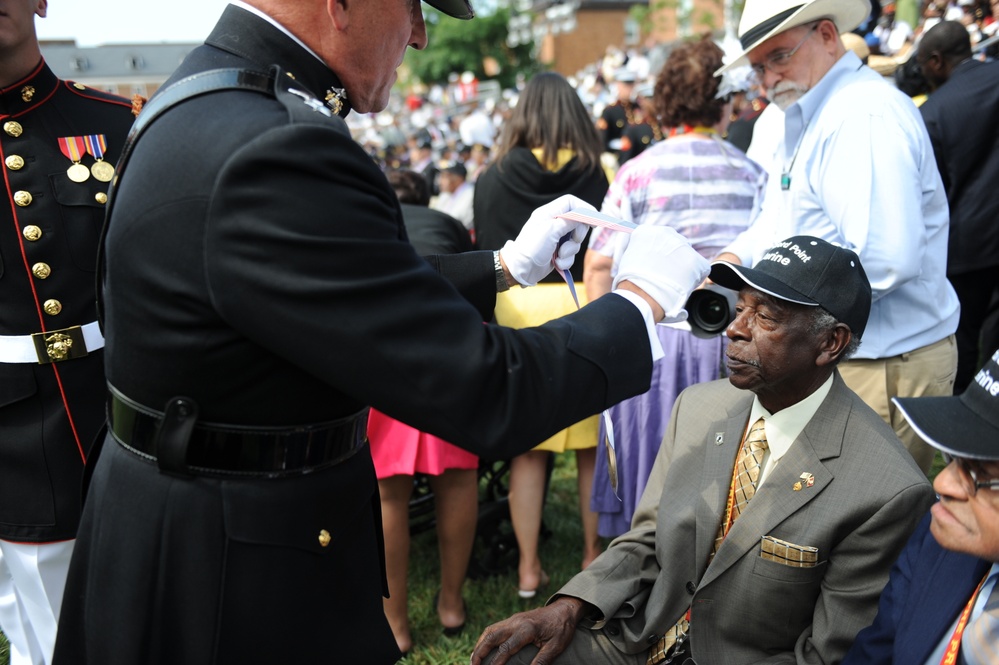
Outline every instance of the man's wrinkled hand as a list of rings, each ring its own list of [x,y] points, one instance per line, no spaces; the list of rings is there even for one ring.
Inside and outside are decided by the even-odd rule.
[[[488,627],[479,638],[471,657],[470,665],[481,665],[492,652],[497,652],[489,665],[503,665],[516,653],[529,644],[537,646],[539,650],[531,665],[549,665],[571,642],[577,625],[583,614],[585,603],[577,598],[562,597],[556,600],[551,605],[515,615],[503,621]]]

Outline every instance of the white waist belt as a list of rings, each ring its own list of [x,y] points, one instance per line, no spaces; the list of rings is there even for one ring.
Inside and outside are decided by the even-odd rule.
[[[105,343],[97,321],[88,324],[28,335],[8,336],[0,335],[0,363],[30,363],[47,364],[86,356],[90,352],[103,348]]]

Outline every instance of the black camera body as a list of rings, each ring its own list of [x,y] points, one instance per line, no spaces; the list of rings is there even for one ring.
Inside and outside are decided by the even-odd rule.
[[[734,318],[737,292],[714,284],[710,284],[692,292],[686,303],[685,308],[688,313],[688,322],[694,335],[700,338],[709,338],[722,334]]]

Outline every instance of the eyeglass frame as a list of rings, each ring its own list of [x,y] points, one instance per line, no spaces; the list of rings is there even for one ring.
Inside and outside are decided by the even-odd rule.
[[[966,492],[973,498],[979,489],[999,490],[999,478],[994,478],[986,480],[978,480],[980,472],[971,467],[979,461],[961,457],[953,456],[948,456],[950,461],[955,463],[960,478]]]
[[[766,70],[779,75],[788,69],[787,68],[791,59],[814,33],[824,19],[818,19],[809,29],[803,38],[792,50],[780,53],[768,55],[761,64],[750,64],[751,70],[757,81],[762,83]]]

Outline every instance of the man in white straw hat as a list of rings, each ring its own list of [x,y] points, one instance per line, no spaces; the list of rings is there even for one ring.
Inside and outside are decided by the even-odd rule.
[[[873,305],[863,345],[854,358],[840,366],[845,382],[891,425],[925,473],[931,467],[935,452],[914,434],[890,398],[952,394],[957,358],[954,336],[959,316],[958,299],[945,274],[949,218],[945,193],[927,131],[914,104],[844,48],[839,34],[854,29],[870,12],[869,0],[747,0],[738,33],[743,52],[723,69],[750,63],[772,102],[785,111],[783,135],[769,168],[769,181],[759,218],[718,258],[751,266],[778,239],[798,234],[813,235],[857,251],[869,276],[873,290]]]

